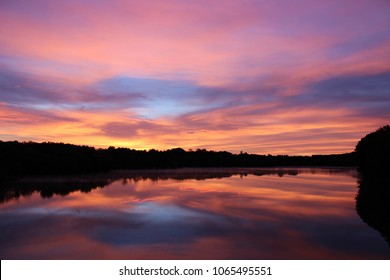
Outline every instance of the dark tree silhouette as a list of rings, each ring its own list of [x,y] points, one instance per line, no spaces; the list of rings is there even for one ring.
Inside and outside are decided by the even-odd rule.
[[[155,169],[191,167],[256,167],[279,166],[355,166],[355,153],[328,155],[298,156],[276,155],[278,156],[241,153],[235,154],[225,151],[208,151],[204,149],[186,151],[180,147],[164,151],[160,151],[153,149],[149,151],[110,147],[106,149],[95,149],[94,147],[82,146],[60,143],[48,143],[20,142],[14,141],[6,142],[0,141],[0,181],[12,177],[39,175],[82,174],[103,172],[120,169]]]
[[[356,211],[364,222],[379,232],[390,245],[390,167],[390,126],[386,125],[371,133],[362,138],[358,143],[355,150],[357,155],[359,170],[359,190],[356,199]]]
[[[390,170],[390,126],[387,125],[380,128],[374,132],[370,133],[361,139],[356,146],[355,151],[356,151],[359,168],[364,172],[373,172],[382,173]]]

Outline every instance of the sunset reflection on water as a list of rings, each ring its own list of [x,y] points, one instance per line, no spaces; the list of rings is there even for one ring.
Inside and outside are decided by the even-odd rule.
[[[20,190],[10,189],[13,195],[7,197],[0,206],[0,225],[2,230],[0,240],[0,255],[2,259],[379,259],[390,259],[390,249],[379,233],[363,223],[355,210],[355,198],[357,191],[356,171],[349,169],[258,169],[242,170],[200,169],[183,169],[170,171],[121,172],[112,174],[109,180],[103,177],[59,178],[46,178],[20,181],[21,190],[27,184],[24,196],[14,195]],[[107,185],[95,183],[99,187],[86,189],[67,187],[76,181],[106,181]],[[42,194],[47,185],[56,186],[55,182],[61,182],[61,188],[69,188],[68,192],[55,190],[45,199]]]

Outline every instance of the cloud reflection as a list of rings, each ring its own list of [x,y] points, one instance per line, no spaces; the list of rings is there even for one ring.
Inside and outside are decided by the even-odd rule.
[[[204,170],[181,170],[166,172],[149,171],[144,174],[122,174],[115,180],[108,180],[107,186],[90,190],[86,193],[75,190],[65,196],[54,195],[49,199],[42,199],[34,192],[28,197],[19,197],[18,202],[11,200],[0,205],[0,225],[4,230],[0,239],[2,259],[26,258],[83,259],[281,259],[352,259],[388,258],[390,252],[382,239],[361,222],[355,211],[356,177],[355,170],[335,169],[277,169],[227,170],[215,169],[207,175]],[[39,186],[39,180],[35,180],[35,185]]]

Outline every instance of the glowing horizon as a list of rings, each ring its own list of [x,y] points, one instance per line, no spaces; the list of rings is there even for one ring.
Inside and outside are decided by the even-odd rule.
[[[363,136],[390,122],[390,3],[383,1],[358,0],[326,1],[254,1],[181,1],[177,0],[155,1],[59,1],[36,0],[32,1],[0,1],[0,140],[37,141],[62,142],[99,147],[121,147],[164,150],[172,148],[221,150],[262,154],[284,154],[295,155],[350,153]]]

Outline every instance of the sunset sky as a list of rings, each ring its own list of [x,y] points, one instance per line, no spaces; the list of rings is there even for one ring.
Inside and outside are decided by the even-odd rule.
[[[61,1],[39,0],[0,0],[0,140],[63,142],[101,147],[116,146],[138,149],[156,149],[163,150],[171,148],[224,150],[236,153],[242,151],[250,153],[303,155],[351,152],[361,137],[390,122],[390,1],[386,0],[207,0],[170,0],[166,1],[128,0],[66,0]]]

